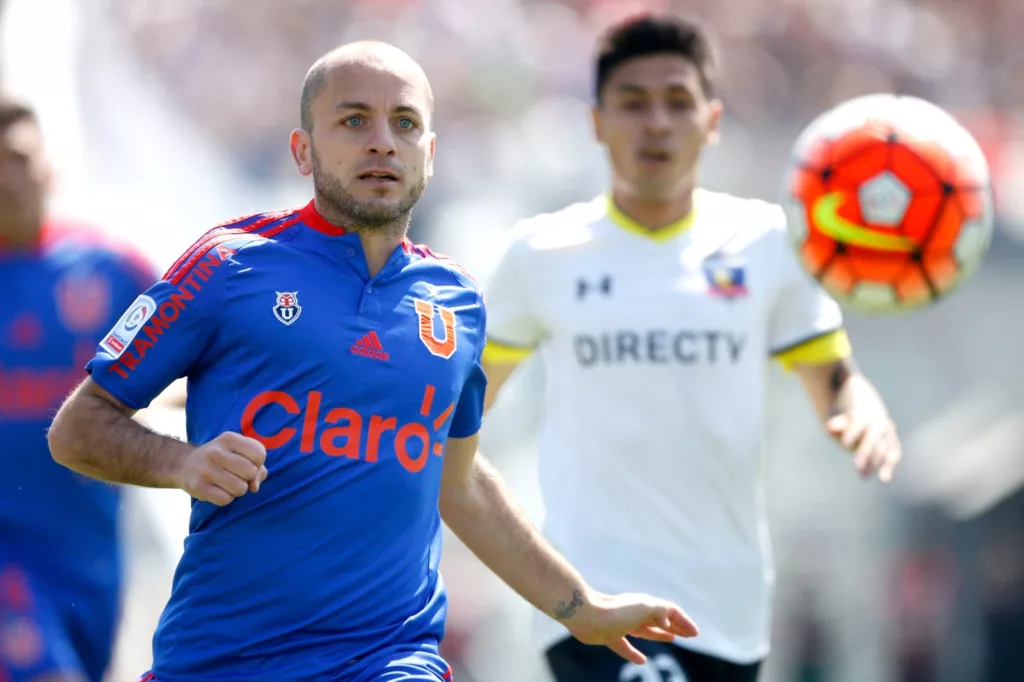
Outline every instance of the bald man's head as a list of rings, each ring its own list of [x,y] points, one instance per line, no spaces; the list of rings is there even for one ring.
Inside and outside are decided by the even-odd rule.
[[[332,75],[353,68],[370,68],[405,79],[413,86],[421,88],[424,96],[427,116],[432,117],[434,106],[434,100],[428,79],[419,64],[403,51],[388,43],[377,41],[359,41],[343,45],[320,57],[307,72],[302,89],[300,104],[300,121],[302,129],[311,134],[314,125],[313,102],[321,94]]]
[[[401,50],[380,42],[359,42],[342,46],[320,58],[309,71],[303,87],[301,107],[301,129],[292,132],[291,149],[300,174],[312,176],[318,205],[351,230],[395,230],[403,235],[413,206],[420,197],[432,173],[435,137],[431,129],[433,98],[427,78],[419,65]]]

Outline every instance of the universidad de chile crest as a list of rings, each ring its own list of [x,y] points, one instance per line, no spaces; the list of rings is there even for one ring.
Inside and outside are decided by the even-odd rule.
[[[274,316],[282,323],[286,325],[290,325],[296,321],[300,315],[302,309],[298,302],[298,291],[293,292],[276,292],[276,303],[273,309]]]

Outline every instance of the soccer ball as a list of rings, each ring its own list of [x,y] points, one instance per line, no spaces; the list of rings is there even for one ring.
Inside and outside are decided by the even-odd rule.
[[[875,316],[923,308],[950,293],[976,270],[988,249],[993,229],[993,208],[987,162],[976,140],[948,113],[934,104],[912,97],[883,94],[853,98],[820,115],[805,128],[795,143],[784,186],[782,204],[786,212],[790,239],[801,264],[833,297],[846,306]]]

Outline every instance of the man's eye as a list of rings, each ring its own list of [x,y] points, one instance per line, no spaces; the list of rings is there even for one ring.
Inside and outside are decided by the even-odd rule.
[[[398,123],[399,127],[403,130],[410,130],[415,127],[415,122],[408,118],[401,118]]]
[[[357,127],[363,122],[362,116],[358,115],[354,115],[347,117],[344,121],[345,125],[353,127]]]

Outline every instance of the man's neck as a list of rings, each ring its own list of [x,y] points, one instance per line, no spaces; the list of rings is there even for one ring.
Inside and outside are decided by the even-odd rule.
[[[673,224],[689,216],[693,209],[693,189],[691,189],[665,201],[651,201],[639,198],[633,194],[619,190],[613,190],[612,199],[620,211],[640,225],[652,231],[660,229]]]
[[[42,226],[37,226],[32,228],[18,227],[0,226],[0,249],[7,251],[27,251],[36,248],[39,244],[42,238]]]
[[[367,264],[370,277],[374,277],[379,273],[406,236],[411,216],[407,215],[390,225],[368,227],[360,224],[343,215],[339,215],[319,197],[314,197],[315,206],[320,215],[329,222],[359,236]]]
[[[381,271],[405,237],[406,231],[403,226],[400,231],[392,229],[375,229],[371,230],[361,229],[354,230],[359,236],[365,256],[370,277],[374,277]]]

